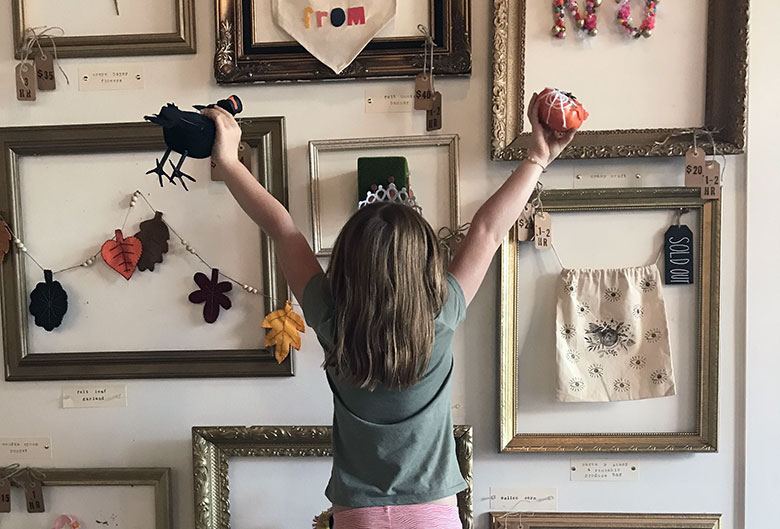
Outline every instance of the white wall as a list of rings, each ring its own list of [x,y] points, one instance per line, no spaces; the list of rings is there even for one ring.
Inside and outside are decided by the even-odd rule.
[[[454,395],[463,397],[465,420],[475,428],[475,497],[478,527],[486,527],[490,486],[539,486],[559,488],[559,510],[608,511],[722,512],[726,529],[741,527],[744,381],[745,349],[745,177],[744,158],[730,159],[724,199],[721,341],[720,452],[706,455],[660,454],[639,456],[642,472],[640,482],[629,484],[571,484],[567,455],[510,455],[497,453],[497,273],[493,266],[455,341],[457,369]],[[58,403],[61,383],[0,383],[0,435],[51,435],[55,442],[55,466],[173,466],[175,527],[190,527],[193,519],[190,437],[191,425],[292,424],[327,424],[331,417],[330,394],[319,367],[321,352],[310,332],[297,359],[297,376],[289,379],[185,380],[128,381],[130,403],[126,409],[62,411]],[[217,87],[211,74],[214,43],[213,0],[197,0],[198,55],[168,57],[66,60],[62,63],[73,81],[79,64],[144,63],[146,78],[145,90],[121,92],[79,92],[75,83],[39,96],[37,103],[19,103],[14,98],[10,38],[0,51],[0,125],[17,125],[136,121],[169,100],[183,105],[209,102],[235,91],[244,101],[247,115],[286,115],[291,208],[298,225],[308,233],[309,215],[306,146],[309,139],[416,134],[424,132],[424,115],[363,113],[364,81],[307,85]],[[776,383],[760,364],[772,353],[767,344],[776,336],[771,288],[778,284],[766,265],[778,256],[773,243],[771,194],[762,192],[765,185],[778,185],[769,172],[754,171],[749,219],[754,228],[750,244],[757,252],[750,260],[751,346],[749,420],[757,433],[747,441],[761,454],[749,459],[748,477],[755,476],[757,489],[748,505],[756,504],[756,518],[748,527],[766,527],[771,514],[768,503],[759,502],[762,479],[770,480],[762,458],[772,453],[766,436],[778,432],[774,407],[761,408],[761,400]],[[474,73],[470,79],[438,80],[445,101],[444,132],[461,134],[461,181],[463,217],[467,219],[512,170],[513,164],[489,162],[491,2],[473,0]],[[767,17],[753,35],[754,45],[754,76],[765,81],[753,95],[763,102],[751,140],[763,154],[750,157],[751,166],[769,166],[773,139],[769,104],[778,110],[770,86],[773,18]],[[618,161],[602,165],[627,170],[678,171],[680,160],[650,164]],[[546,177],[551,187],[569,185],[576,164],[562,162]],[[8,35],[12,29],[7,7],[0,17],[0,34]],[[394,87],[400,81],[375,83]],[[587,162],[588,167],[602,167],[598,162]]]

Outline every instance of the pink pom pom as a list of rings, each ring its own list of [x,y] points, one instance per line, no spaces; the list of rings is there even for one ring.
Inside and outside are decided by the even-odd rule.
[[[630,17],[630,6],[626,5],[624,5],[619,9],[618,14],[618,18],[626,20]]]

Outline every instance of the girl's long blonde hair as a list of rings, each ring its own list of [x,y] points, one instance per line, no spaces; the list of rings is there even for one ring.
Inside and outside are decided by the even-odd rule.
[[[340,378],[361,388],[375,389],[379,385],[392,389],[409,387],[419,381],[426,371],[430,362],[435,332],[435,319],[445,302],[447,291],[444,263],[434,231],[421,215],[408,206],[384,202],[361,208],[346,224],[336,240],[327,275],[335,304],[335,346],[325,352],[324,366],[334,368]]]

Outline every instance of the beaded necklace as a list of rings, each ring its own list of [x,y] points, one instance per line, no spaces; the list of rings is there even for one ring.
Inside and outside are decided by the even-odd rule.
[[[596,9],[601,5],[602,0],[586,0],[585,12],[583,14],[578,5],[577,0],[553,0],[553,11],[556,19],[555,24],[552,29],[553,36],[560,38],[565,38],[566,34],[565,19],[565,8],[568,8],[579,29],[585,30],[589,36],[596,36],[598,32],[597,27]]]
[[[626,30],[628,35],[637,38],[642,36],[649,38],[652,34],[652,32],[655,27],[655,18],[658,4],[661,0],[645,0],[645,16],[640,26],[634,26],[631,16],[631,11],[630,0],[616,0],[620,5],[617,16],[618,21]]]

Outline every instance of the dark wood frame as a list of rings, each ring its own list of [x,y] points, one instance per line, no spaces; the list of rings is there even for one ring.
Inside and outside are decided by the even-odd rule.
[[[217,426],[213,427],[192,427],[195,514],[195,529],[230,529],[230,514],[229,459],[235,457],[332,457],[332,426],[327,426]],[[453,429],[456,445],[456,453],[461,473],[468,485],[467,489],[457,494],[458,507],[463,529],[473,529],[473,438],[472,427],[468,425],[456,425]]]
[[[719,154],[741,154],[745,149],[748,46],[749,0],[709,0],[709,9],[707,43],[707,73],[704,129],[712,130]],[[525,102],[527,98],[524,93],[525,21],[521,16],[528,0],[493,0],[493,116],[491,156],[493,160],[519,160],[525,156],[530,142],[530,132],[524,132]],[[608,158],[682,156],[693,146],[693,134],[687,129],[674,128],[582,131],[562,153],[561,158]],[[707,136],[699,134],[699,143],[711,154],[713,149]]]
[[[84,486],[94,487],[101,486],[153,486],[155,499],[155,529],[173,529],[171,473],[170,468],[39,468],[34,468],[35,473],[42,476],[42,483],[43,487]]]
[[[253,0],[216,0],[216,35],[215,76],[218,83],[246,83],[276,81],[324,80],[415,76],[422,71],[424,58],[424,38],[394,38],[373,40],[342,73],[337,74],[316,59],[298,44],[293,42],[253,45],[252,16]],[[465,75],[471,73],[472,60],[471,55],[470,0],[428,0],[432,15],[435,47],[434,75]]]
[[[176,4],[176,31],[169,33],[130,34],[85,36],[70,36],[54,37],[58,57],[64,58],[81,57],[132,56],[179,54],[196,54],[195,21],[195,0],[174,0]],[[14,47],[15,59],[21,59],[26,25],[24,19],[24,0],[12,0]],[[52,46],[49,39],[42,39],[41,46],[45,49]],[[38,55],[38,50],[36,46],[31,56]]]
[[[701,199],[699,188],[655,188],[560,190],[545,191],[542,196],[544,209],[549,212],[585,212],[688,209],[699,213],[698,252],[696,260],[696,287],[698,291],[698,364],[696,426],[693,432],[634,433],[517,433],[518,372],[517,313],[518,293],[516,260],[518,245],[515,225],[510,231],[500,249],[500,352],[499,395],[499,451],[527,453],[536,452],[717,452],[718,424],[718,374],[720,311],[720,266],[721,202]]]
[[[6,381],[141,378],[291,376],[294,371],[292,352],[282,364],[277,364],[272,349],[213,351],[150,351],[28,354],[27,345],[28,313],[24,254],[12,251],[0,268],[0,296]],[[0,215],[9,222],[19,238],[24,240],[21,210],[20,181],[18,158],[22,156],[135,152],[165,149],[161,129],[150,123],[120,123],[79,125],[0,128]],[[284,118],[279,117],[241,119],[242,139],[257,151],[260,182],[283,204],[287,207],[288,193]],[[263,290],[278,299],[288,299],[288,289],[272,243],[265,234],[260,233],[264,275]],[[267,298],[264,303],[266,313],[280,308]]]

